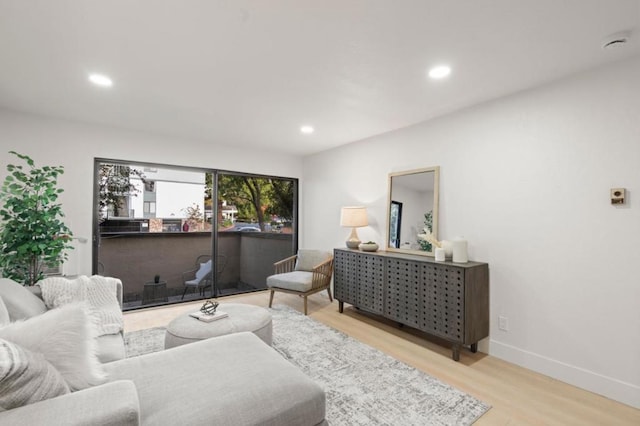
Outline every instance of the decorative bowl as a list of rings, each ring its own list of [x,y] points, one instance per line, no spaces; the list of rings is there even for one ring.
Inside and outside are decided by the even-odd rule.
[[[377,243],[373,242],[368,242],[364,243],[361,243],[359,246],[360,250],[367,252],[373,252],[377,251],[379,247]]]

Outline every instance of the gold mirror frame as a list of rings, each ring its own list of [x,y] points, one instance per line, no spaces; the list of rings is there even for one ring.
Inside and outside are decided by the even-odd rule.
[[[431,224],[433,237],[437,239],[438,231],[439,183],[439,166],[390,173],[388,180],[387,227],[386,250],[392,252],[407,253],[428,256],[434,256],[433,247],[427,241],[422,242],[417,235],[423,233],[427,214],[431,211]],[[431,250],[425,250],[428,246]]]

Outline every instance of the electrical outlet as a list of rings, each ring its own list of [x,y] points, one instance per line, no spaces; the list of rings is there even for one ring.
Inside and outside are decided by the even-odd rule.
[[[504,331],[508,331],[509,330],[508,319],[506,316],[499,316],[499,329]]]

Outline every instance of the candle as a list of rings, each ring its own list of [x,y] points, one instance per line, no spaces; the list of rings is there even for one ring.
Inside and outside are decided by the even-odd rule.
[[[452,260],[456,263],[467,263],[468,261],[467,247],[468,247],[467,241],[462,239],[457,239],[452,242],[452,247],[453,255]]]

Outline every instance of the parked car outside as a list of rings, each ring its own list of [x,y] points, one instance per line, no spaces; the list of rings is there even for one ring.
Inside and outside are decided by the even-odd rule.
[[[244,226],[246,227],[241,227],[236,231],[243,232],[261,232],[261,229],[258,227],[248,226]]]

